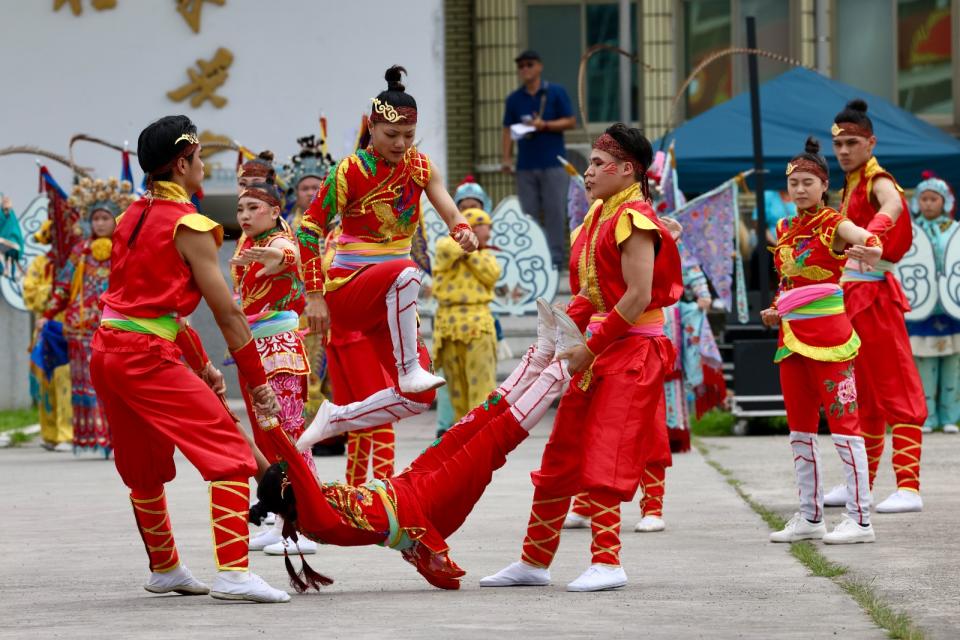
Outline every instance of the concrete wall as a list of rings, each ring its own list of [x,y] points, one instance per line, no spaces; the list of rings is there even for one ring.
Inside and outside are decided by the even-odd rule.
[[[0,410],[26,407],[30,405],[29,384],[29,355],[27,351],[30,338],[30,314],[12,308],[0,299],[0,363],[0,373]]]

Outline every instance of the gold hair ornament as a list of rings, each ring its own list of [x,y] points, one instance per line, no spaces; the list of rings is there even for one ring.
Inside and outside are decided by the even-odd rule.
[[[370,98],[374,106],[374,111],[384,117],[385,120],[391,123],[396,123],[407,117],[398,112],[394,106],[377,98]]]
[[[192,133],[188,134],[182,134],[175,140],[174,147],[182,141],[186,141],[191,144],[198,144],[200,143],[199,139],[196,134]]]

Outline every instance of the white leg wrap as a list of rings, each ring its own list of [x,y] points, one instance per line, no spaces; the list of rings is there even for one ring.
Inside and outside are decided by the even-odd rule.
[[[540,374],[549,363],[549,359],[543,358],[532,345],[521,358],[521,362],[508,376],[504,382],[497,388],[497,392],[512,406],[528,387]]]
[[[872,498],[870,492],[867,460],[864,439],[859,436],[832,435],[833,441],[843,463],[848,495],[846,506],[848,515],[859,524],[865,526],[870,524],[870,510]]]
[[[400,375],[405,375],[419,368],[417,346],[417,299],[420,289],[421,274],[417,269],[410,267],[403,270],[398,276],[394,284],[389,287],[386,295],[387,317],[397,369]]]
[[[398,421],[421,413],[429,409],[429,405],[415,402],[401,395],[396,388],[392,387],[377,392],[360,401],[341,406],[327,401],[323,402],[313,421],[300,437],[296,444],[298,450],[304,451],[317,442],[345,433],[364,428]]]
[[[790,432],[789,436],[791,448],[793,453],[800,504],[800,513],[807,521],[818,522],[823,519],[823,497],[819,448],[816,434],[801,432]]]
[[[544,369],[525,391],[510,407],[510,411],[523,428],[529,431],[537,424],[555,400],[567,389],[570,379],[566,361],[553,361],[548,367]]]

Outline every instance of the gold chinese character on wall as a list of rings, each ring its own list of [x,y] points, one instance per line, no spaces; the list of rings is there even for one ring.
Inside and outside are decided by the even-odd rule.
[[[201,24],[201,15],[204,2],[210,2],[220,6],[224,6],[226,0],[176,0],[177,10],[183,17],[195,34],[199,33]]]
[[[75,16],[81,15],[82,11],[82,0],[54,0],[54,12],[58,11],[64,6],[69,6]],[[118,0],[91,0],[91,6],[96,10],[101,11],[115,9]]]
[[[233,62],[233,54],[225,48],[218,48],[213,57],[209,61],[197,60],[198,71],[194,69],[186,69],[190,81],[174,90],[167,92],[167,96],[173,101],[180,102],[191,96],[190,103],[193,108],[200,107],[207,99],[215,108],[221,108],[227,104],[227,99],[214,93],[228,78],[227,70]]]

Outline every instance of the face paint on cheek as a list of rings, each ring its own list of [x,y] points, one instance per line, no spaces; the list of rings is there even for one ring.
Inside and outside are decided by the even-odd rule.
[[[615,175],[617,172],[617,167],[616,163],[612,161],[602,166],[601,170],[602,172],[609,175]]]

